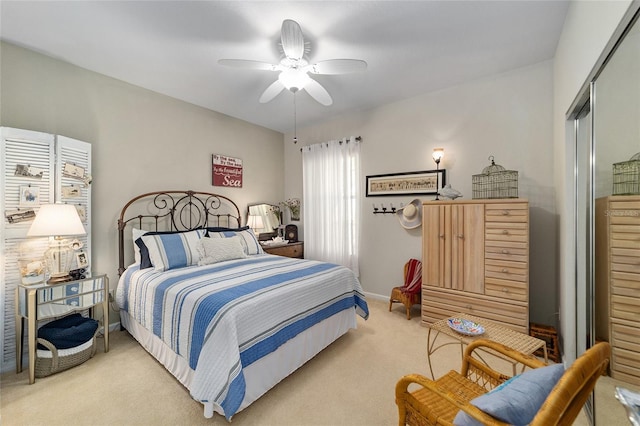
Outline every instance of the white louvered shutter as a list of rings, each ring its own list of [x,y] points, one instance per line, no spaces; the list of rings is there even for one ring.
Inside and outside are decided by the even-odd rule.
[[[0,210],[2,214],[0,229],[0,278],[0,315],[2,322],[0,329],[0,341],[1,347],[0,371],[4,372],[15,369],[15,290],[21,280],[19,270],[18,259],[40,256],[48,247],[48,238],[27,238],[26,235],[32,221],[10,223],[6,216],[6,212],[21,212],[31,209],[37,212],[38,206],[28,207],[20,206],[20,189],[25,186],[38,187],[39,205],[57,201],[84,204],[87,215],[84,223],[89,236],[80,238],[85,244],[85,250],[90,256],[90,189],[82,189],[80,197],[69,200],[62,198],[61,186],[71,184],[61,177],[61,165],[68,161],[84,168],[90,174],[90,162],[91,144],[49,134],[12,128],[2,127],[0,131],[1,136],[0,157],[0,185],[2,192],[0,199]],[[44,171],[40,179],[15,174],[17,165],[28,166]],[[28,353],[25,339],[23,343],[24,353]],[[74,179],[74,184],[82,184],[80,180]]]

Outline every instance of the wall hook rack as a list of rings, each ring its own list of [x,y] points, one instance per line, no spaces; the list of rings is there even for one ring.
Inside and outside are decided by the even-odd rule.
[[[389,209],[383,204],[382,203],[378,208],[374,202],[373,207],[373,214],[395,214],[396,212],[396,206],[395,208],[391,202]]]

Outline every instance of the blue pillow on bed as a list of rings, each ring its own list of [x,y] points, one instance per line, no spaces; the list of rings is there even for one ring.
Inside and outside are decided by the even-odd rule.
[[[147,235],[175,234],[177,233],[187,232],[189,231],[149,231],[139,230],[134,228],[133,232],[134,238],[134,243],[138,249],[138,253],[136,253],[136,262],[140,262],[140,269],[145,269],[153,267],[153,265],[149,257],[149,253],[147,247],[141,238],[142,236]]]
[[[554,364],[554,365],[533,369],[513,377],[491,391],[474,399],[470,403],[486,413],[504,422],[515,425],[527,425],[531,422],[550,393],[564,372],[563,364]],[[458,426],[482,425],[461,409],[456,416],[453,423]]]
[[[245,254],[250,255],[262,254],[264,252],[255,235],[252,229],[248,228],[249,229],[238,231],[208,232],[209,238],[228,238],[238,236],[242,245]]]
[[[164,271],[198,264],[200,258],[198,250],[198,243],[204,233],[203,229],[191,231],[169,234],[144,235],[140,238],[148,250],[149,258],[155,270],[160,271]]]

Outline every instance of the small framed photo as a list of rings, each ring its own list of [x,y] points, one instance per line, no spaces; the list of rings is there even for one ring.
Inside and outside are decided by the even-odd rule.
[[[79,251],[76,255],[76,259],[77,267],[78,269],[82,268],[86,268],[89,264],[87,253],[84,251]]]
[[[62,189],[62,194],[64,198],[76,198],[81,196],[81,186],[79,185],[69,185],[67,186],[63,186]]]
[[[40,188],[36,186],[27,185],[19,187],[19,207],[31,207],[40,205]]]
[[[62,172],[64,176],[70,177],[78,179],[84,179],[85,175],[85,169],[72,163],[66,163],[63,165],[63,169]]]
[[[86,222],[87,217],[87,213],[86,206],[82,205],[77,205],[75,206],[78,212],[81,222]]]
[[[18,209],[19,210],[5,210],[5,216],[6,220],[11,224],[22,222],[31,221],[35,219],[35,211],[32,209],[26,209],[22,210]]]
[[[43,169],[23,164],[17,164],[15,170],[14,175],[17,176],[35,179],[42,179],[45,171],[45,169]]]

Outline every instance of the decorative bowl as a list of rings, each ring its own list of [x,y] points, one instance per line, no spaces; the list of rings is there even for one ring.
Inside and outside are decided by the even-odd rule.
[[[448,324],[450,328],[457,332],[465,335],[474,336],[482,335],[485,331],[484,327],[477,323],[472,321],[461,318],[448,318]]]

